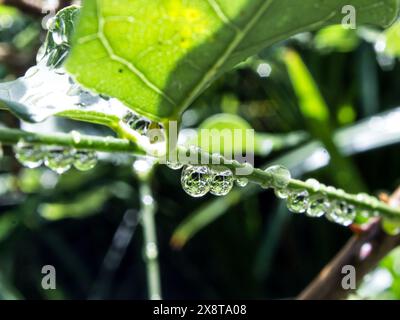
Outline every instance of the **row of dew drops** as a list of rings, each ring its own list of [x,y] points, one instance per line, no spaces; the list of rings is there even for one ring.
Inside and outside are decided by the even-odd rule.
[[[293,189],[287,188],[291,179],[291,175],[288,169],[280,165],[276,165],[268,168],[264,171],[271,176],[271,180],[261,186],[264,188],[273,188],[275,193],[278,198],[286,200],[288,209],[294,213],[304,213],[310,217],[316,218],[324,216],[330,221],[344,226],[348,226],[352,224],[357,216],[367,219],[370,217],[380,215],[377,211],[371,212],[365,208],[357,208],[353,205],[348,203],[344,200],[338,199],[330,199],[326,192],[331,192],[341,195],[344,191],[330,186],[326,186],[313,179],[309,179],[305,182],[310,186],[314,193],[310,194],[308,190]],[[197,165],[184,165],[177,163],[166,163],[170,168],[176,170],[183,168],[181,176],[181,183],[183,188],[186,193],[193,197],[200,197],[204,196],[209,192],[214,195],[219,196],[227,195],[231,190],[235,184],[241,187],[245,187],[248,183],[247,177],[235,177],[231,170],[223,166],[218,166],[212,167]],[[373,207],[377,207],[380,203],[378,199],[367,194],[361,193],[356,196],[358,200],[363,202]]]
[[[261,186],[265,188],[273,188],[277,197],[286,200],[288,209],[295,213],[304,213],[310,217],[320,217],[324,216],[330,221],[346,226],[352,224],[357,215],[366,219],[370,217],[379,215],[378,211],[371,212],[364,208],[357,208],[343,200],[328,198],[327,193],[345,194],[343,190],[321,184],[316,179],[308,179],[306,182],[315,193],[310,194],[307,190],[292,189],[288,188],[291,177],[289,170],[281,165],[268,167],[265,171],[272,178]],[[60,175],[73,167],[81,171],[86,171],[95,167],[98,161],[97,152],[89,150],[78,150],[56,146],[39,146],[21,140],[14,147],[15,154],[20,163],[29,168],[37,168],[43,164]],[[243,176],[235,176],[231,170],[224,166],[185,165],[178,163],[167,162],[167,164],[171,169],[178,170],[183,168],[181,176],[181,183],[184,191],[193,197],[201,197],[209,193],[218,196],[225,196],[230,192],[235,184],[240,187],[245,187],[248,183],[248,179]],[[150,121],[130,112],[122,120],[132,128],[145,136],[151,125]],[[367,204],[372,207],[377,207],[380,202],[377,198],[362,193],[357,195],[357,200]]]
[[[81,171],[87,171],[93,169],[96,165],[98,161],[98,157],[96,151],[86,150],[77,150],[73,148],[68,148],[56,146],[41,146],[30,143],[21,139],[14,147],[14,152],[17,159],[24,166],[31,169],[37,168],[44,164],[45,166],[59,174],[63,174],[73,167]],[[123,119],[132,129],[137,131],[141,134],[146,134],[151,122],[131,112],[127,112]],[[71,133],[75,142],[79,142],[80,138],[80,134],[76,131],[71,132]]]
[[[67,148],[56,146],[42,146],[31,144],[21,139],[14,147],[15,156],[21,164],[28,168],[37,168],[44,164],[45,166],[59,174],[62,174],[69,170],[72,166],[81,171],[87,171],[94,168],[96,166],[98,159],[96,152],[88,150],[76,150],[72,148]]]

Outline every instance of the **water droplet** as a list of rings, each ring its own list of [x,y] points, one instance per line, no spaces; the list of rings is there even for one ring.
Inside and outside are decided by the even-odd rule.
[[[345,191],[342,189],[337,189],[336,191],[338,195],[342,196],[345,195]]]
[[[233,174],[231,170],[223,167],[219,168],[214,168],[213,171],[213,179],[211,185],[210,193],[217,196],[224,196],[228,194],[231,190],[233,186],[234,180]]]
[[[72,130],[74,131],[71,131],[72,138],[75,144],[79,144],[81,140],[81,135],[78,131]]]
[[[143,134],[145,133],[147,137],[148,137],[151,144],[154,144],[164,142],[166,139],[165,132],[163,128],[157,123],[155,122],[151,122],[147,127],[147,125],[141,129],[135,129],[138,131],[142,133]]]
[[[338,190],[334,187],[332,186],[328,186],[324,189],[326,189],[326,192],[332,193],[336,193],[337,191]]]
[[[344,226],[348,226],[353,223],[354,219],[355,219],[356,215],[355,207],[346,203],[345,201],[339,200],[334,200],[331,204],[331,210],[328,211],[325,216],[329,221],[337,223]]]
[[[309,195],[308,191],[304,190],[305,191],[291,191],[288,196],[287,202],[287,206],[289,210],[295,213],[305,213],[309,206]]]
[[[310,198],[310,202],[309,207],[306,212],[307,215],[311,217],[320,217],[322,216],[330,210],[330,204],[329,202],[324,196],[320,195],[315,195]]]
[[[178,162],[179,161],[167,161],[166,164],[170,169],[174,170],[178,170],[182,168],[183,166],[183,164]]]
[[[135,114],[131,112],[128,112],[123,116],[122,121],[130,127],[132,128],[133,125],[135,121],[137,121],[139,117]]]
[[[275,189],[274,192],[277,197],[281,199],[287,199],[289,195],[290,191],[289,189]]]
[[[357,208],[357,216],[359,216],[364,219],[366,219],[370,218],[371,215],[369,210],[365,208]]]
[[[248,178],[244,177],[237,177],[235,181],[236,185],[240,187],[245,187],[247,186],[249,181]]]
[[[24,166],[32,169],[41,166],[43,163],[45,154],[41,147],[31,144],[25,142],[21,140],[14,147],[15,156],[18,161]]]
[[[273,187],[277,189],[285,189],[288,185],[290,181],[291,177],[290,171],[286,168],[280,165],[277,165],[269,167],[264,171],[272,175],[271,179],[272,178],[271,182],[272,186]]]
[[[357,200],[375,208],[380,204],[380,201],[376,198],[365,193],[358,193],[356,197]]]
[[[155,242],[150,242],[146,244],[145,248],[145,252],[146,258],[152,260],[157,258],[158,254],[158,250],[157,246]]]
[[[181,183],[184,191],[193,197],[201,197],[205,195],[209,192],[211,187],[211,183],[213,179],[213,176],[209,167],[205,166],[193,166],[189,165],[184,167],[182,171],[181,179]]]
[[[310,178],[311,179],[307,179],[306,182],[312,189],[314,192],[318,192],[320,190],[321,186],[321,184],[316,179]]]
[[[89,151],[79,150],[75,152],[74,156],[74,160],[73,164],[76,169],[82,171],[87,171],[93,169],[96,165],[98,160],[96,152],[93,151]]]
[[[261,188],[266,189],[268,189],[272,187],[272,185],[270,181],[265,181],[260,184]]]
[[[220,165],[223,161],[223,156],[218,153],[213,153],[211,156],[211,163],[215,165]]]
[[[69,170],[74,162],[74,150],[68,149],[57,147],[46,150],[45,161],[45,165],[52,170],[59,174],[62,174]]]
[[[143,179],[147,177],[151,172],[154,166],[156,160],[148,157],[149,158],[140,158],[133,162],[133,169],[135,173],[139,178]]]
[[[151,124],[151,121],[136,114],[132,112],[127,112],[124,116],[122,120],[122,121],[126,124],[133,130],[138,132],[144,136],[147,132]]]
[[[53,29],[56,22],[56,18],[55,17],[51,17],[53,18],[50,18],[47,20],[45,25],[47,30]]]

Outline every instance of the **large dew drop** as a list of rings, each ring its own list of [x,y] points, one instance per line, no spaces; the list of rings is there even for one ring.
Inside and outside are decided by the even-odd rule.
[[[290,192],[287,201],[287,206],[289,210],[295,213],[305,213],[309,206],[309,195],[308,191],[304,190],[305,191],[294,191]]]
[[[92,151],[89,151],[79,150],[75,152],[73,166],[78,170],[83,171],[87,171],[93,169],[96,165],[98,160],[96,152]]]
[[[166,164],[170,169],[174,170],[178,170],[182,168],[183,166],[183,164],[178,162],[179,161],[167,161]]]
[[[286,168],[280,165],[277,165],[269,167],[264,171],[272,175],[271,184],[273,188],[278,189],[285,189],[289,184],[291,177],[290,171]]]
[[[314,192],[318,192],[320,190],[321,186],[321,185],[316,179],[312,178],[308,179],[307,178],[306,182],[312,189]]]
[[[14,147],[15,156],[18,161],[24,166],[31,169],[36,168],[42,165],[44,158],[45,153],[43,151],[40,146],[33,145],[21,140]]]
[[[234,180],[233,174],[231,170],[226,168],[220,167],[222,168],[213,169],[213,179],[211,185],[210,193],[217,196],[224,196],[228,194],[231,190],[233,186]]]
[[[56,147],[47,150],[45,158],[45,165],[52,170],[59,174],[62,174],[69,170],[74,162],[74,154],[73,150]]]
[[[274,192],[277,197],[281,199],[287,199],[290,193],[290,189],[274,189]]]
[[[201,197],[207,194],[210,190],[213,177],[211,170],[206,166],[194,166],[188,165],[183,168],[181,178],[181,183],[183,188],[185,192],[193,197]]]
[[[330,204],[328,200],[323,196],[319,195],[315,195],[315,196],[310,197],[310,203],[306,213],[309,217],[320,217],[322,216],[330,210]]]
[[[132,112],[128,112],[124,115],[123,120],[123,122],[128,125],[131,129],[136,131],[143,135],[145,135],[147,132],[151,124],[151,121],[136,114]]]
[[[354,220],[356,216],[356,212],[354,206],[350,205],[349,205],[344,201],[338,200],[334,200],[331,204],[331,210],[328,211],[325,216],[330,221],[344,226],[348,226],[353,223]]]

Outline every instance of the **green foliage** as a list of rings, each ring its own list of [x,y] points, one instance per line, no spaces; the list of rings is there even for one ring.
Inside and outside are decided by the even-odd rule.
[[[115,97],[137,112],[154,120],[177,119],[184,110],[209,86],[212,81],[241,61],[266,47],[297,33],[316,29],[331,24],[339,23],[342,19],[341,8],[348,3],[344,0],[324,1],[316,7],[313,0],[296,1],[288,0],[259,0],[255,1],[201,0],[186,2],[178,0],[138,1],[119,1],[97,0],[84,2],[71,55],[67,63],[67,68],[74,76],[75,80],[86,87],[99,93]],[[357,0],[352,3],[358,12],[357,23],[385,26],[391,23],[397,14],[399,0],[387,0],[377,3],[371,0]]]
[[[85,0],[67,67],[82,88],[64,73],[64,60],[69,52],[78,9],[71,7],[58,12],[38,59],[44,73],[37,79],[48,86],[38,86],[35,81],[33,88],[51,87],[55,73],[63,77],[64,90],[50,90],[53,95],[44,103],[35,103],[44,96],[41,89],[32,101],[22,95],[10,99],[9,93],[26,93],[31,85],[26,76],[14,82],[1,85],[0,100],[23,120],[40,121],[52,115],[107,126],[121,139],[106,137],[111,132],[94,126],[66,120],[52,123],[57,131],[80,130],[91,135],[43,133],[0,128],[0,138],[4,144],[16,144],[21,138],[35,144],[60,146],[109,152],[101,157],[103,165],[87,173],[70,172],[60,177],[45,170],[21,170],[7,149],[0,159],[0,298],[36,297],[50,299],[58,297],[160,297],[158,262],[158,249],[162,254],[163,297],[275,297],[294,296],[338,249],[349,235],[345,228],[288,214],[285,204],[255,185],[234,189],[224,197],[199,201],[183,196],[176,173],[151,163],[146,174],[132,174],[132,154],[141,155],[151,148],[145,137],[121,121],[126,110],[121,101],[134,111],[157,121],[175,119],[201,95],[194,108],[187,113],[196,129],[238,130],[256,129],[255,148],[257,168],[277,164],[286,165],[296,178],[310,174],[322,181],[357,191],[363,188],[357,177],[359,170],[370,190],[393,189],[398,171],[398,153],[380,149],[369,155],[364,152],[399,142],[398,134],[393,125],[396,115],[368,111],[372,117],[359,124],[352,123],[367,111],[359,101],[368,99],[366,92],[357,90],[358,83],[368,81],[373,91],[379,79],[353,79],[354,75],[373,67],[382,75],[371,46],[362,39],[361,33],[334,25],[342,20],[341,8],[348,1],[240,0],[167,0],[147,1]],[[356,0],[357,23],[387,27],[397,14],[399,1]],[[40,286],[39,269],[45,263],[54,263],[61,274],[55,294],[44,293]],[[380,91],[379,111],[399,102],[391,83],[397,83],[395,70],[383,75],[390,79]],[[391,297],[398,297],[398,259],[392,255],[380,264],[393,274]],[[328,25],[313,37],[309,33],[263,51],[235,70],[225,73],[240,62],[267,47],[300,32],[316,30]],[[399,41],[395,25],[385,33],[372,31],[379,38],[388,37],[387,48],[395,48]],[[217,151],[241,153],[248,142],[240,144],[230,141]],[[144,245],[135,238],[127,250],[140,216],[143,227]],[[385,219],[383,225],[389,233],[398,232],[398,222]],[[320,152],[324,146],[331,157],[328,170]],[[390,174],[374,175],[370,167],[386,167]],[[208,135],[206,151],[215,151],[217,142]],[[269,176],[259,169],[253,177],[258,184]],[[0,122],[10,124],[14,119],[1,111]],[[144,263],[147,267],[149,296],[144,289]],[[259,72],[260,63],[272,67],[269,73]],[[169,243],[178,250],[190,241],[190,245],[182,252],[172,252]],[[369,67],[352,63],[366,58]],[[9,42],[12,34],[6,33],[0,37]],[[356,222],[366,222],[366,216],[360,214]],[[30,275],[29,279],[19,280],[22,272]],[[363,153],[350,161],[345,156]],[[388,216],[398,211],[386,207]],[[358,53],[372,52],[359,60]],[[190,145],[202,144],[199,136]],[[304,183],[295,179],[294,184],[304,188]],[[350,124],[348,129],[339,129],[341,124]],[[93,95],[87,89],[102,95]]]
[[[284,59],[288,69],[289,76],[293,85],[298,101],[300,111],[306,122],[310,132],[314,137],[322,142],[328,151],[331,157],[331,166],[333,170],[336,184],[352,192],[361,192],[364,188],[362,180],[353,164],[342,156],[336,146],[333,137],[332,122],[329,109],[321,93],[312,76],[298,54],[292,51],[287,51],[284,55]]]
[[[85,218],[99,212],[105,203],[109,198],[111,194],[106,188],[103,187],[91,190],[82,194],[78,195],[77,199],[71,199],[66,203],[43,203],[39,208],[39,214],[44,218],[48,220],[54,221],[69,218]]]
[[[317,33],[314,40],[316,48],[325,52],[333,51],[346,52],[350,52],[354,50],[360,43],[360,39],[357,35],[357,31],[353,29],[343,27],[342,25],[335,25],[324,28]]]
[[[400,22],[397,22],[390,27],[390,28],[385,31],[384,35],[385,47],[384,52],[392,56],[399,57],[400,55],[400,47],[399,43],[400,35]]]

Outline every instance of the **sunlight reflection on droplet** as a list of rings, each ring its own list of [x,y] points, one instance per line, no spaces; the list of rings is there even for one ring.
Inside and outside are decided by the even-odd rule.
[[[153,242],[148,242],[146,246],[146,257],[149,259],[153,259],[157,258],[158,254],[158,250],[157,245]]]
[[[264,78],[269,77],[272,71],[272,70],[271,66],[267,63],[260,63],[257,68],[257,72],[261,78]]]
[[[154,203],[154,200],[152,196],[148,195],[147,195],[145,196],[144,196],[142,200],[145,205],[150,205]]]
[[[376,51],[377,52],[383,52],[385,50],[386,46],[386,39],[384,38],[377,40],[374,46],[374,48]]]
[[[51,189],[55,187],[58,181],[59,177],[57,174],[52,171],[47,170],[45,171],[44,171],[40,178],[40,182],[43,188],[47,189]]]
[[[139,159],[135,161],[133,165],[134,170],[139,174],[144,174],[148,172],[151,168],[152,166],[150,162],[146,160],[142,159]]]

